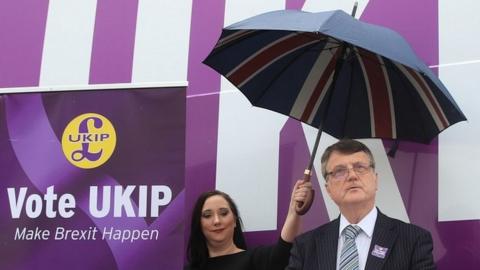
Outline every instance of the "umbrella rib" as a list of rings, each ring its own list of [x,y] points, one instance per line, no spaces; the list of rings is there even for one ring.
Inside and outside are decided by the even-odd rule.
[[[313,47],[317,45],[319,43],[313,43],[313,44],[306,46],[305,47],[301,49],[301,51],[298,56],[289,61],[276,75],[277,76],[272,76],[272,78],[268,84],[265,88],[265,91],[262,91],[261,95],[255,99],[255,102],[259,102],[264,96],[268,91],[276,80],[276,78],[280,77],[282,73],[286,71],[288,67],[308,51]],[[330,52],[333,47],[329,47],[331,48],[327,48]]]
[[[373,57],[377,57],[378,56],[384,59],[388,59],[390,62],[394,62],[404,66],[406,66],[407,65],[402,64],[398,62],[388,58],[384,56],[374,52],[366,50],[362,48],[362,50],[364,50],[372,54],[373,56],[366,54],[363,53],[359,50],[358,49],[356,53],[365,61],[371,61],[375,63],[376,65],[380,65],[384,67],[389,70],[392,70],[385,64],[378,64],[376,60],[373,59]],[[407,67],[411,68],[421,73],[423,72],[419,70],[416,68],[407,66]],[[355,47],[360,48],[362,47],[355,46]],[[353,54],[352,57],[354,57]]]
[[[400,80],[405,87],[402,88],[404,89],[408,89],[410,84],[406,78],[402,76],[396,75],[397,76],[398,76]],[[416,103],[418,102],[414,102],[413,104],[416,112],[418,113],[416,114],[419,118],[421,116],[418,104]],[[422,132],[424,135],[424,139],[425,138],[429,137],[425,135],[428,135],[426,131],[425,127],[423,124],[419,125],[421,126]],[[407,91],[407,93],[410,97],[410,100],[415,100],[412,92],[411,91]],[[391,61],[390,59],[389,61]],[[394,74],[396,74],[395,72]],[[397,92],[396,90],[395,92]]]
[[[370,61],[375,62],[376,65],[378,65],[375,60],[374,61],[370,55],[361,53],[360,49],[359,51],[358,49],[356,53],[360,56],[361,56],[363,60],[367,60]],[[383,58],[384,58],[384,57],[376,53],[372,52],[368,51],[375,56],[377,56],[377,55]],[[380,64],[380,65],[386,67],[386,68],[388,67],[384,64]],[[390,61],[392,61],[391,59]]]
[[[347,106],[345,106],[345,119],[347,118],[348,114],[348,110],[350,107],[351,100],[350,98],[351,96],[353,76],[353,72],[350,72],[350,78],[349,82],[350,82],[348,89],[348,95],[347,102]],[[345,130],[347,125],[347,121],[343,121],[344,125],[343,124],[342,134],[345,134]],[[349,56],[355,54],[355,52],[351,47]],[[353,61],[349,61],[351,66],[353,66]],[[353,67],[350,69],[353,70]],[[352,57],[353,59],[353,56]]]
[[[373,60],[371,56],[367,54],[363,54],[359,51],[357,50],[353,55],[357,55],[361,56],[363,60],[370,61],[374,62],[375,65],[380,65],[384,67],[387,71],[388,74],[395,74],[399,79],[404,87],[401,88],[404,89],[409,89],[411,85],[406,78],[403,77],[398,75],[397,74],[394,63],[396,63],[394,60],[388,59],[384,57],[377,54],[376,55],[392,63],[389,65],[387,65],[385,60],[382,64],[377,63],[379,62],[374,60]],[[427,134],[426,129],[422,124],[421,126],[422,132],[424,138],[428,137],[428,132]],[[419,115],[420,112],[419,107],[417,103],[413,103],[414,107],[417,114],[415,115]],[[413,92],[409,91],[408,92],[409,97],[410,95],[410,100],[414,100]],[[380,76],[382,75],[375,74],[376,76]],[[395,91],[396,94],[399,91]],[[369,74],[371,76],[374,74]]]
[[[218,48],[215,48],[217,45],[216,43],[213,51],[206,57],[214,56],[218,53],[228,48],[237,44],[237,43],[242,41],[246,39],[251,39],[253,35],[254,36],[259,35],[266,31],[267,30],[255,30],[250,33],[239,38],[234,42],[230,42]],[[242,29],[240,30],[227,30],[230,31],[241,31],[246,29]],[[292,32],[290,31],[285,31],[288,32]]]

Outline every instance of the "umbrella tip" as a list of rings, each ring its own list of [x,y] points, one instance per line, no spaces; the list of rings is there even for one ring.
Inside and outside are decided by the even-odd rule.
[[[391,148],[388,152],[387,155],[392,158],[395,158],[395,155],[398,149],[399,143],[398,139],[397,141],[396,139],[393,143],[392,147]]]
[[[355,0],[354,5],[351,15],[354,19],[355,17],[355,16],[357,9],[358,5],[358,1],[356,1]]]

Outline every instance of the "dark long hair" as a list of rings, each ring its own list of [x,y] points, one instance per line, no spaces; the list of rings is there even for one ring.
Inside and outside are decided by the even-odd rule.
[[[222,196],[227,201],[236,221],[236,226],[234,229],[233,239],[234,243],[238,248],[243,249],[247,248],[242,230],[243,225],[236,205],[229,195],[220,191],[216,190],[203,193],[199,196],[192,211],[190,235],[187,248],[187,259],[191,269],[203,269],[205,266],[209,256],[205,237],[202,231],[201,224],[201,217],[203,205],[208,198],[217,195]]]

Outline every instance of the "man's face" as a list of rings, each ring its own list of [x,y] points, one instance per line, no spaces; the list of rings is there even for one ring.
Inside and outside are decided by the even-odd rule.
[[[325,186],[327,191],[334,202],[340,207],[347,207],[357,205],[367,207],[373,207],[375,200],[375,196],[377,188],[377,175],[370,166],[371,162],[367,154],[363,152],[359,152],[352,154],[343,154],[336,151],[332,152],[326,165],[327,179]]]

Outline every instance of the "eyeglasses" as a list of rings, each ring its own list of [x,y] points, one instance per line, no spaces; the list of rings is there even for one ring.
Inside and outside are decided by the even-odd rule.
[[[349,174],[350,168],[346,166],[337,166],[330,172],[326,173],[326,177],[327,179],[330,175],[334,181],[345,181],[347,178]],[[373,167],[371,164],[359,163],[355,163],[351,165],[353,170],[359,177],[366,174],[370,172]]]

